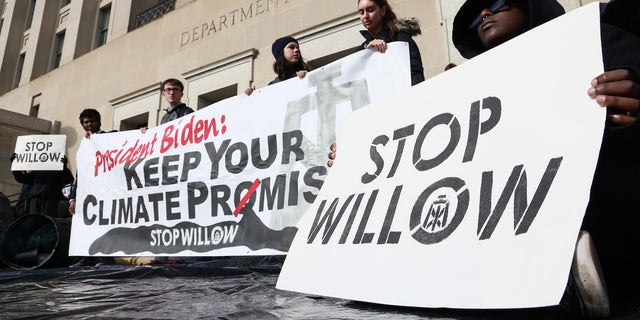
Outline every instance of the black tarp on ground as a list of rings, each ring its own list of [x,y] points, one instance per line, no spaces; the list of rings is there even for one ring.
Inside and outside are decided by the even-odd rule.
[[[281,265],[279,260],[267,260],[259,257],[222,259],[185,265],[131,266],[108,265],[14,271],[5,269],[0,272],[0,319],[375,319],[506,319],[571,319],[568,315],[556,309],[508,310],[496,311],[403,308],[364,303],[277,290],[275,286]],[[636,314],[615,319],[636,319],[640,314]]]

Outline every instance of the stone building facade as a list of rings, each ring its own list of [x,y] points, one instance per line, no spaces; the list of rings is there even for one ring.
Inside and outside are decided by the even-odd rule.
[[[167,78],[178,78],[185,83],[185,102],[194,109],[203,108],[223,99],[240,94],[251,84],[261,88],[273,79],[271,47],[273,40],[284,35],[291,35],[299,39],[303,57],[315,69],[351,53],[363,40],[358,31],[362,29],[358,16],[356,1],[336,0],[0,0],[0,150],[0,191],[8,195],[17,195],[20,186],[11,177],[8,158],[15,146],[15,137],[19,135],[57,133],[66,135],[71,170],[75,168],[75,153],[84,134],[77,117],[84,108],[93,107],[102,113],[102,129],[133,130],[145,126],[157,126],[166,106],[159,90],[160,83]],[[417,17],[421,23],[422,35],[414,37],[421,51],[427,79],[441,72],[450,61],[457,64],[464,62],[450,42],[453,16],[464,0],[389,0],[398,17]],[[592,1],[560,0],[568,11]]]

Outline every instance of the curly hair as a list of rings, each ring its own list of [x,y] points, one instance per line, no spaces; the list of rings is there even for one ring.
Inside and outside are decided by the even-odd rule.
[[[101,116],[99,112],[96,109],[88,108],[82,111],[79,116],[80,123],[82,124],[82,120],[83,118],[94,119],[98,121],[99,122],[101,122]]]

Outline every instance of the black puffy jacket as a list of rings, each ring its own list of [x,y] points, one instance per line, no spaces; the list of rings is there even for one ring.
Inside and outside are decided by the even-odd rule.
[[[375,39],[380,39],[386,42],[400,41],[407,42],[409,46],[411,77],[411,84],[414,85],[425,80],[423,65],[419,49],[412,37],[421,33],[420,27],[418,21],[414,19],[397,19],[396,26],[398,30],[392,39],[388,28],[382,29],[375,37],[365,29],[360,31],[365,40],[358,49],[359,50],[365,49],[369,42]]]

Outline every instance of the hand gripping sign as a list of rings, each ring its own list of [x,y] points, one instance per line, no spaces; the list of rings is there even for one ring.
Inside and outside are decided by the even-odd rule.
[[[564,293],[575,242],[586,207],[603,131],[605,113],[585,93],[592,78],[603,71],[600,49],[598,5],[592,4],[550,22],[385,101],[355,112],[345,121],[338,135],[337,156],[320,193],[301,221],[276,287],[282,289],[383,304],[424,307],[472,308],[526,308],[556,305]],[[565,121],[573,116],[581,119],[574,124]]]
[[[66,135],[28,135],[17,137],[15,152],[16,155],[12,163],[11,171],[28,170],[38,171],[47,170],[57,171],[62,170],[63,166],[62,158],[64,157],[66,148]]]

